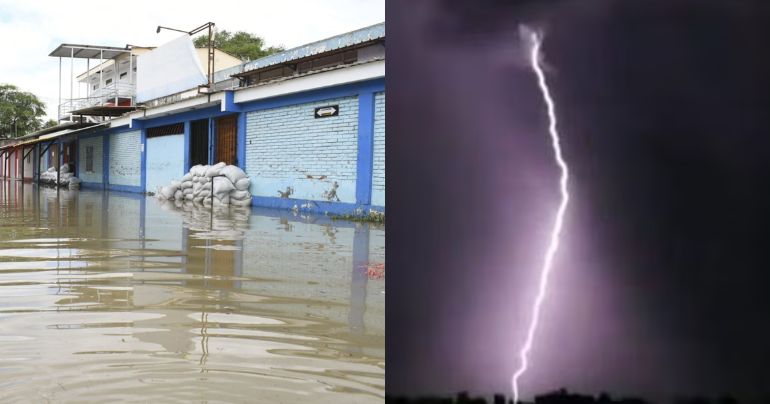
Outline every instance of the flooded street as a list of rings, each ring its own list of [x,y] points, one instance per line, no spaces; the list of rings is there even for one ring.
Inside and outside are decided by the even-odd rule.
[[[0,400],[15,402],[107,401],[122,400],[157,402],[307,402],[350,403],[383,402],[385,381],[385,226],[346,222],[276,210],[243,209],[215,210],[179,207],[144,195],[117,192],[53,190],[4,180],[0,196]]]

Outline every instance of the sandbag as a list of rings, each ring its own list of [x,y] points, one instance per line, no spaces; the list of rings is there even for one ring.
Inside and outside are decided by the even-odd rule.
[[[220,162],[212,166],[204,165],[198,165],[191,167],[190,171],[183,176],[181,181],[173,180],[168,186],[158,187],[157,197],[162,200],[174,200],[176,204],[183,202],[189,204],[203,204],[209,207],[213,204],[217,206],[225,205],[250,206],[252,197],[249,191],[250,180],[244,171],[238,167]],[[55,177],[57,173],[50,174]]]
[[[230,191],[235,189],[231,181],[226,178],[216,177],[213,182],[213,194],[221,199],[225,195],[229,195]]]
[[[203,165],[202,165],[199,164],[192,167],[191,166],[190,173],[194,176],[200,176],[204,174],[205,173],[205,169]]]
[[[235,188],[239,190],[246,191],[249,189],[250,185],[250,179],[248,178],[242,178],[235,183]]]
[[[239,200],[250,199],[251,197],[249,191],[245,191],[235,189],[230,192],[230,196],[231,200]]]
[[[221,171],[221,167],[212,166],[207,169],[205,173],[205,177],[214,177],[220,175]]]
[[[241,200],[233,199],[231,196],[230,201],[230,205],[233,206],[247,206],[251,205],[251,198]]]
[[[174,193],[174,192],[169,186],[166,186],[162,187],[159,194],[163,196],[166,199],[170,199],[173,197]]]
[[[232,165],[228,165],[221,169],[220,174],[225,176],[234,184],[239,180],[247,177],[246,173],[240,168],[236,166]]]

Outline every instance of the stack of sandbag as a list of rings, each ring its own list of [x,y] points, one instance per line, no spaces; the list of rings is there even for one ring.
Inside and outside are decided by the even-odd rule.
[[[161,199],[189,202],[206,206],[220,206],[224,205],[247,206],[251,205],[251,195],[249,191],[250,181],[245,172],[238,167],[221,162],[214,165],[198,165],[191,167],[190,172],[184,175],[180,181],[172,181],[170,185],[159,188],[156,195]]]
[[[55,183],[57,175],[55,167],[50,167],[44,172],[40,173],[40,178],[41,182]]]
[[[74,174],[71,172],[69,164],[64,165],[60,167],[60,172],[59,177],[60,175],[59,184],[65,186],[66,186],[70,183],[70,179],[74,177]]]
[[[50,167],[44,172],[40,174],[40,178],[41,182],[53,184],[55,185],[57,182],[57,176],[59,181],[58,182],[60,186],[67,186],[74,182],[77,184],[74,189],[79,188],[80,181],[71,171],[70,163],[65,165],[61,166],[58,175],[55,167]]]

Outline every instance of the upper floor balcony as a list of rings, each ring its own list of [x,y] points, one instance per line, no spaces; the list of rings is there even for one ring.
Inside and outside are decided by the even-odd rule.
[[[115,115],[119,115],[126,111],[133,110],[135,105],[136,86],[132,83],[111,83],[92,92],[87,97],[62,100],[59,106],[58,114],[60,119],[66,119],[74,115],[95,115],[110,116],[109,111],[115,112]]]
[[[58,117],[60,121],[66,120],[73,121],[77,117],[89,116],[92,121],[102,119],[97,117],[118,116],[135,109],[136,85],[136,54],[147,50],[147,48],[138,48],[128,45],[124,48],[87,45],[61,44],[48,56],[59,57],[59,90]],[[62,99],[62,68],[66,69],[69,63],[69,97]],[[75,60],[81,69],[85,66],[85,72],[75,76]]]

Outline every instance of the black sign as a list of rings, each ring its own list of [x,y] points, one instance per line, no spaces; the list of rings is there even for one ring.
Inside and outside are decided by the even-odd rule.
[[[339,112],[339,105],[329,105],[331,106],[326,106],[315,108],[315,115],[314,113],[315,118],[323,118],[327,117],[338,116]]]

